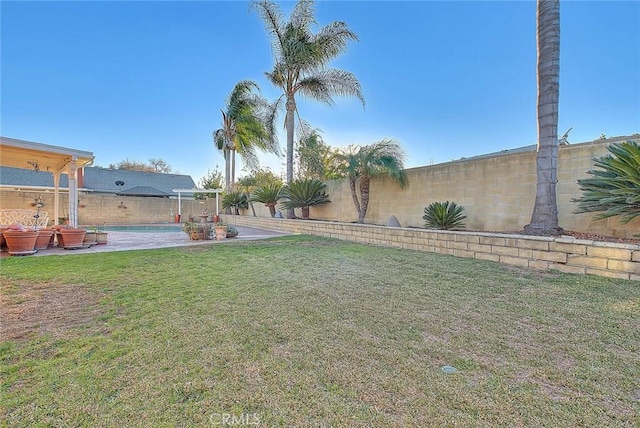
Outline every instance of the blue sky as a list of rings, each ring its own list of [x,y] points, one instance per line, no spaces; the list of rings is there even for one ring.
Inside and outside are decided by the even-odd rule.
[[[220,112],[230,91],[239,80],[256,80],[266,98],[273,100],[281,94],[263,78],[273,64],[269,41],[259,16],[242,1],[171,2],[167,1],[54,2],[1,1],[1,135],[91,151],[96,155],[96,164],[103,166],[125,159],[143,161],[153,157],[165,159],[177,172],[191,175],[196,182],[217,164],[223,170],[223,158],[212,146],[211,133],[220,126]],[[321,1],[315,5],[320,26],[336,20],[345,21],[359,37],[332,65],[355,73],[362,85],[366,103],[364,110],[358,100],[337,98],[334,107],[299,99],[299,113],[314,127],[322,129],[324,141],[334,146],[371,143],[386,137],[396,138],[408,154],[408,168],[533,144],[537,140],[535,2]],[[560,134],[572,126],[569,141],[573,143],[640,132],[640,2],[561,1]],[[284,160],[264,155],[263,163],[279,174]],[[294,3],[280,2],[287,14]]]

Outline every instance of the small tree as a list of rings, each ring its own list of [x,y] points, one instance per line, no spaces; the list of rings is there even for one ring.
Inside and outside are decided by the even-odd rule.
[[[173,172],[171,167],[165,160],[154,158],[150,158],[148,164],[144,162],[134,161],[127,159],[122,160],[117,163],[113,164],[109,164],[109,169],[113,169],[130,170],[148,172],[169,173]]]
[[[239,209],[248,209],[248,199],[246,193],[239,191],[231,191],[223,196],[222,203],[222,207],[229,210],[234,209],[234,214],[239,216]]]
[[[198,187],[202,189],[221,189],[223,186],[223,176],[221,171],[219,171],[217,165],[215,171],[208,170],[207,175],[201,178],[198,183]],[[193,197],[197,200],[203,200],[209,197],[215,197],[215,193],[195,193]]]
[[[386,175],[398,183],[402,189],[409,184],[404,168],[405,155],[401,147],[392,139],[385,139],[369,145],[361,147],[351,146],[346,150],[335,155],[336,167],[343,177],[348,177],[352,197],[358,216],[358,222],[363,223],[368,208],[370,193],[370,178],[377,175]]]
[[[291,210],[298,208],[302,208],[302,218],[306,220],[309,219],[309,207],[323,204],[331,202],[325,192],[326,188],[326,184],[319,180],[311,179],[304,179],[302,180],[295,180],[284,187],[282,193],[286,199],[280,204],[286,209]]]
[[[600,212],[593,218],[597,220],[615,216],[621,216],[621,223],[625,224],[640,215],[640,145],[634,141],[627,141],[623,143],[612,144],[606,148],[611,154],[594,159],[595,166],[602,169],[587,171],[592,178],[579,179],[578,183],[582,192],[582,197],[571,199],[580,205],[575,213]]]
[[[272,218],[275,217],[276,209],[275,211],[275,206],[279,200],[283,197],[282,192],[282,186],[277,184],[271,183],[273,184],[266,184],[254,190],[250,198],[250,202],[260,202],[265,204],[269,209]]]

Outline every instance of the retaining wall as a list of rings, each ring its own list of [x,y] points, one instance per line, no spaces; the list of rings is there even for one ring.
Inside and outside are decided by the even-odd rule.
[[[609,243],[565,237],[555,238],[508,234],[500,234],[476,232],[441,231],[411,228],[402,228],[323,221],[278,219],[244,216],[225,216],[224,220],[234,224],[292,233],[308,234],[362,243],[446,254],[461,257],[495,261],[509,265],[546,270],[552,269],[570,273],[590,274],[609,277],[636,280],[640,280],[640,245]]]

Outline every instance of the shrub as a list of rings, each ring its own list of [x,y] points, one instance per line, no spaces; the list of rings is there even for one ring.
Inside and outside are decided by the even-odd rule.
[[[424,214],[423,218],[426,222],[425,227],[433,229],[439,229],[444,230],[464,228],[463,220],[467,217],[462,214],[464,207],[456,205],[456,203],[454,202],[445,201],[447,202],[434,202],[424,208]]]
[[[278,200],[283,197],[282,192],[282,187],[276,183],[269,183],[255,189],[251,196],[250,201],[255,202],[259,202],[263,203],[268,207],[270,211],[271,217],[275,217],[275,206]]]
[[[313,179],[305,179],[303,180],[297,180],[293,181],[284,187],[282,193],[286,199],[280,204],[286,209],[302,208],[302,219],[309,219],[309,207],[331,202],[325,192],[326,184],[319,180]]]
[[[231,191],[223,196],[222,203],[222,207],[226,209],[234,208],[234,214],[239,215],[239,209],[248,209],[248,200],[247,196],[244,192],[240,191]]]
[[[640,215],[640,145],[634,141],[625,141],[627,142],[610,145],[607,149],[611,154],[594,159],[595,166],[601,169],[586,172],[593,178],[578,179],[578,183],[582,192],[582,198],[573,198],[571,202],[577,202],[579,206],[575,213],[600,212],[593,218],[597,220],[615,216],[622,216],[620,221],[623,225]]]

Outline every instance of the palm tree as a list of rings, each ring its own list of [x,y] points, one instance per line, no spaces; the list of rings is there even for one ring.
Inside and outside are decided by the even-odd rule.
[[[269,208],[272,219],[276,213],[275,206],[279,199],[283,198],[282,190],[282,186],[276,183],[269,183],[261,186],[255,189],[252,194],[249,200],[251,202],[260,202],[265,204]]]
[[[399,183],[401,188],[408,186],[408,180],[404,168],[405,155],[401,147],[392,139],[384,139],[369,145],[359,147],[351,146],[346,150],[336,155],[337,167],[341,174],[348,178],[352,197],[358,216],[358,222],[363,223],[367,211],[370,194],[370,178],[377,175],[385,175]]]
[[[557,166],[558,152],[558,116],[559,82],[560,28],[559,0],[537,0],[537,48],[538,52],[537,69],[538,93],[537,109],[538,131],[538,145],[536,162],[537,180],[536,198],[530,223],[524,227],[525,233],[539,235],[559,235],[562,231],[558,224],[558,212],[556,198]]]
[[[270,152],[280,155],[275,135],[267,124],[268,104],[263,98],[254,93],[254,89],[259,91],[259,86],[254,82],[247,79],[236,84],[227,101],[226,111],[222,110],[222,127],[214,132],[213,136],[216,147],[223,152],[225,160],[225,189],[228,193],[235,180],[235,152],[239,153],[245,165],[252,169],[256,169],[259,164],[256,149]]]
[[[271,38],[272,51],[275,57],[275,63],[272,71],[265,73],[268,79],[284,92],[274,104],[274,110],[279,107],[284,99],[286,112],[285,123],[287,138],[287,184],[293,180],[293,160],[295,117],[297,110],[296,97],[298,93],[310,99],[333,105],[333,96],[355,96],[365,105],[359,81],[352,73],[338,69],[327,68],[328,63],[346,50],[347,42],[351,40],[357,40],[357,35],[351,31],[344,22],[333,22],[321,28],[314,34],[311,27],[317,23],[314,16],[314,1],[301,0],[296,4],[287,22],[279,5],[267,0],[253,2],[252,6],[260,15]],[[293,218],[293,210],[289,210],[288,217]]]
[[[320,180],[312,179],[295,180],[285,186],[282,191],[283,197],[286,198],[281,204],[286,209],[302,208],[302,220],[309,220],[309,207],[323,204],[331,202],[326,194],[326,184]]]

